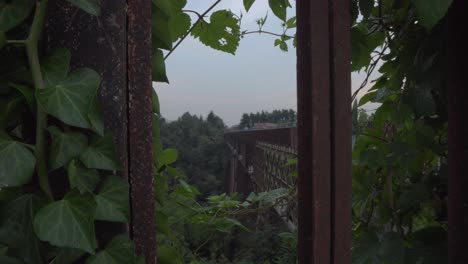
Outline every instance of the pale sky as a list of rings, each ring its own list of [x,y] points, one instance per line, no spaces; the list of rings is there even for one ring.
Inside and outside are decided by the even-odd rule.
[[[206,116],[211,109],[223,119],[226,124],[230,126],[238,123],[243,113],[286,108],[296,109],[296,52],[291,44],[288,52],[281,51],[278,47],[274,47],[275,36],[251,34],[242,39],[235,56],[211,49],[191,37],[187,38],[166,61],[167,73],[170,84],[155,83],[154,86],[159,95],[162,115],[169,120],[174,120],[187,111],[193,114]],[[224,0],[215,10],[226,8],[238,14],[242,11],[244,15],[242,22],[242,30],[257,30],[256,19],[265,16],[268,6],[268,0],[257,0],[253,5],[249,13],[245,14],[243,7],[242,0]],[[185,9],[197,10],[201,13],[215,1],[203,0],[189,0]],[[281,33],[281,21],[270,12],[264,29],[270,31]],[[362,75],[352,74],[353,89],[359,86],[363,79]],[[294,7],[288,10],[288,18],[294,15]],[[294,30],[289,33],[294,34]]]

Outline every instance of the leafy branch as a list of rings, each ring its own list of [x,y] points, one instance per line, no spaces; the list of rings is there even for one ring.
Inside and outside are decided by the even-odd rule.
[[[180,45],[186,38],[194,29],[201,21],[204,21],[204,17],[219,4],[222,0],[218,0],[212,4],[206,11],[201,14],[197,13],[198,17],[198,18],[196,21],[190,28],[183,36],[173,47],[164,57],[164,60],[166,60]]]

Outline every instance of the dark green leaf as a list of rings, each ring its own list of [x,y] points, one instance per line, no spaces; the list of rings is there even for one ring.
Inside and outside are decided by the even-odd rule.
[[[96,196],[97,207],[96,214],[96,220],[102,220],[116,222],[122,222],[127,223],[130,219],[129,196],[129,187],[128,182],[124,179],[120,177],[114,176],[109,176],[104,182],[99,192]]]
[[[65,80],[69,71],[69,68],[71,57],[69,50],[62,48],[57,48],[48,56],[41,62],[42,71],[44,80],[46,87],[57,85]]]
[[[191,18],[188,14],[181,12],[177,12],[179,13],[174,14],[169,21],[169,22],[168,26],[172,36],[172,41],[174,42],[185,35],[188,31],[190,29],[191,23]]]
[[[153,3],[155,8],[159,9],[165,16],[167,18],[171,18],[173,9],[172,4],[171,5],[172,0],[152,0],[152,4]]]
[[[47,87],[36,91],[36,97],[39,104],[47,113],[59,119],[65,123],[74,126],[92,129],[93,127],[88,116],[90,105],[95,97],[100,83],[100,78],[99,74],[92,70],[88,69],[80,69],[71,74],[64,80],[55,85]]]
[[[121,169],[118,160],[117,162],[116,155],[112,135],[108,134],[103,137],[97,137],[93,138],[92,142],[80,156],[80,159],[87,168],[92,168],[106,170],[111,170],[113,171]]]
[[[240,38],[240,29],[239,22],[235,15],[231,12],[226,10],[220,10],[213,13],[210,17],[210,23],[203,21],[199,22],[192,31],[192,35],[200,40],[204,44],[214,49],[233,54],[235,53],[239,44]]]
[[[118,264],[122,263],[129,264],[138,264],[140,263],[137,256],[135,254],[135,248],[133,242],[125,235],[120,235],[113,238],[108,244],[104,250],[100,251],[95,255],[88,258],[85,264]],[[157,263],[160,263],[159,258]]]
[[[243,0],[243,3],[246,11],[248,12],[255,1],[256,0]]]
[[[6,32],[18,25],[22,22],[28,17],[35,5],[35,0],[14,0],[12,1],[0,1],[0,32]]]
[[[152,93],[152,99],[153,113],[157,115],[160,115],[160,108],[159,99],[157,94],[155,90],[153,88]]]
[[[26,101],[31,112],[31,113],[35,114],[36,112],[36,103],[34,95],[34,90],[29,87],[24,85],[14,84],[13,83],[9,85],[14,88],[21,93]]]
[[[283,21],[286,21],[286,15],[287,11],[286,11],[289,6],[290,8],[289,0],[269,0],[269,5],[271,9],[276,16]]]
[[[50,164],[51,170],[57,169],[65,165],[72,159],[79,156],[87,147],[87,137],[81,133],[73,132],[68,132],[64,133],[55,127],[49,127],[48,130],[51,136],[52,140],[52,144],[50,150]]]
[[[165,15],[160,9],[156,8],[153,12],[152,17],[152,39],[153,51],[157,48],[168,50],[172,50],[172,42],[173,40],[172,33],[169,27],[169,19]]]
[[[153,81],[158,82],[162,82],[169,83],[169,81],[167,77],[166,72],[164,57],[163,53],[159,48],[154,55],[153,53],[152,66],[152,77]]]
[[[89,192],[93,192],[96,186],[99,182],[100,178],[97,170],[93,169],[88,169],[80,166],[78,162],[73,159],[69,164],[67,169],[70,186],[72,188],[76,188],[82,193]]]
[[[178,156],[178,152],[177,149],[167,148],[169,149],[164,149],[162,156],[161,165],[169,165],[173,163],[177,160]]]
[[[99,0],[66,0],[69,2],[83,10],[88,13],[92,15],[97,16],[100,14],[100,5]]]
[[[44,195],[38,194],[26,194],[10,201],[2,206],[0,209],[0,244],[7,245],[9,248],[9,255],[22,259],[25,263],[38,264],[42,263],[38,240],[34,233],[33,226],[33,217],[38,210],[47,203],[47,199]]]
[[[0,187],[20,186],[29,182],[32,176],[34,170],[35,164],[35,158],[33,154],[29,151],[27,147],[18,142],[10,140],[7,140],[0,138]]]
[[[91,193],[81,194],[75,189],[65,196],[63,200],[56,201],[41,209],[36,215],[34,221],[34,229],[37,235],[41,240],[46,241],[56,246],[63,247],[68,247],[81,249],[89,253],[93,254],[97,245],[95,236],[94,225],[94,219],[96,207],[96,203]]]
[[[170,231],[169,217],[162,211],[160,210],[156,210],[155,215],[155,222],[156,230],[157,234],[163,234],[168,235]]]
[[[449,8],[452,3],[452,0],[411,0],[415,8],[416,14],[418,17],[421,24],[430,32],[434,26],[445,16]]]
[[[297,27],[296,26],[296,16],[295,16],[291,18],[286,21],[286,25],[288,29],[293,28]]]
[[[95,96],[91,101],[89,105],[88,112],[88,118],[90,122],[91,128],[96,133],[101,136],[104,136],[104,125],[102,112],[100,107],[99,104],[98,96]]]

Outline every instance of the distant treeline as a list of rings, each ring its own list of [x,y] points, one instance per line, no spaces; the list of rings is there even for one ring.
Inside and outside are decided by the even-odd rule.
[[[226,127],[222,119],[211,112],[205,118],[201,116],[193,115],[187,112],[175,121],[169,122],[163,119],[161,121],[161,140],[165,148],[177,148],[179,156],[175,166],[180,172],[186,176],[186,180],[197,187],[201,193],[203,197],[223,192],[223,184],[224,174],[223,167],[224,147],[223,134]]]
[[[273,123],[281,125],[282,124],[286,124],[295,125],[297,118],[296,112],[292,109],[283,109],[279,110],[273,110],[272,112],[264,111],[253,113],[248,113],[250,114],[245,113],[243,114],[238,127],[242,129],[246,128],[250,128],[254,127],[256,123]]]

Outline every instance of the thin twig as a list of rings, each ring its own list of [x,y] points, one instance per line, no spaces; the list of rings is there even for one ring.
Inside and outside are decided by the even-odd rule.
[[[370,77],[372,74],[378,63],[382,58],[385,52],[389,45],[388,41],[384,46],[378,57],[370,66],[367,71],[365,80],[361,83],[360,87],[353,93],[352,98],[352,103],[356,98],[358,93],[366,86],[368,82]]]
[[[192,13],[197,15],[199,18],[199,19],[203,19],[204,16],[198,12],[193,10],[182,10],[182,12],[188,13]]]
[[[262,34],[262,33],[271,35],[281,37],[286,36],[284,37],[294,38],[294,36],[290,36],[285,34],[279,34],[267,31],[262,30],[259,30],[255,31],[250,31],[244,32],[240,35],[244,36],[245,35],[257,33]]]

